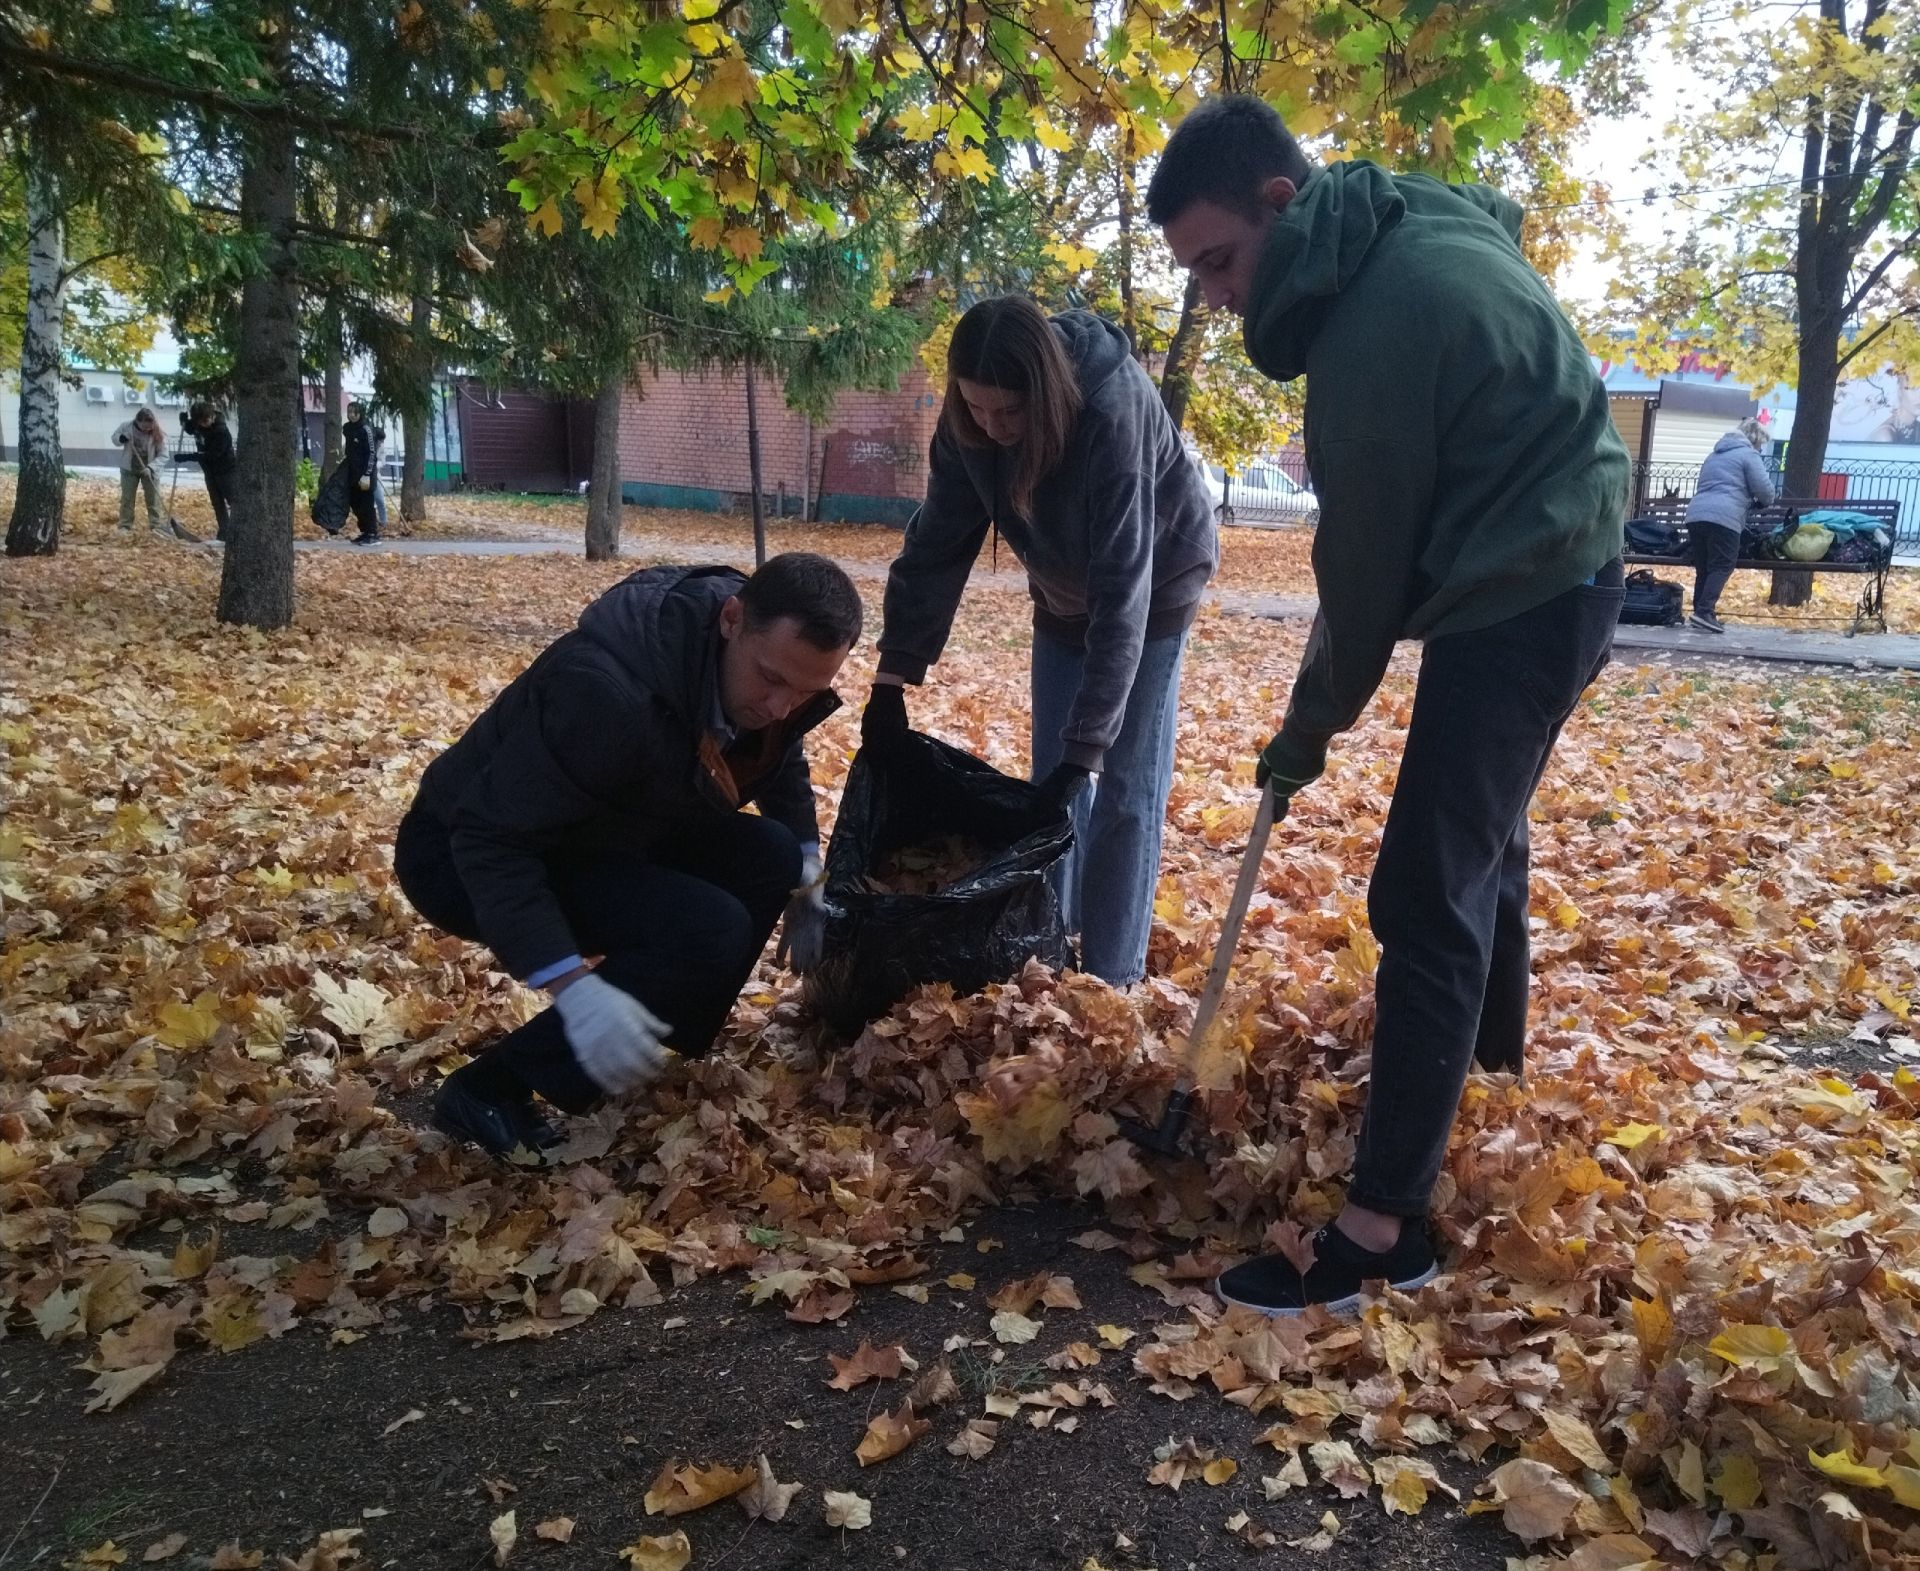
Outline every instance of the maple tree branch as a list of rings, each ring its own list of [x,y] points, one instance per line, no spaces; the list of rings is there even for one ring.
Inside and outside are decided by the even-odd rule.
[[[1862,352],[1897,323],[1907,318],[1920,316],[1920,304],[1904,308],[1891,314],[1869,333],[1856,341],[1836,362],[1837,368],[1844,369]]]
[[[1920,226],[1892,246],[1867,275],[1843,308],[1843,314],[1850,316],[1856,311],[1873,288],[1887,272],[1895,261],[1901,260],[1915,243],[1920,240]]]
[[[1849,240],[1856,247],[1872,234],[1886,218],[1911,167],[1913,142],[1916,128],[1915,114],[1910,108],[1902,111],[1885,154],[1886,167],[1867,209],[1850,231]]]

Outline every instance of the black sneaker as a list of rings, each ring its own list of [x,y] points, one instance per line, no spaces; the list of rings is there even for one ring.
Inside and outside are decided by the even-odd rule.
[[[1724,634],[1726,630],[1725,626],[1713,613],[1703,613],[1696,611],[1688,616],[1688,625],[1693,628],[1716,634]]]
[[[352,543],[359,545],[367,545],[379,543],[382,537],[377,531],[372,533],[362,533],[355,536]]]
[[[1411,1291],[1434,1279],[1440,1273],[1425,1225],[1411,1219],[1402,1226],[1400,1239],[1391,1250],[1380,1253],[1365,1250],[1330,1223],[1313,1235],[1314,1263],[1304,1277],[1283,1254],[1263,1256],[1224,1272],[1215,1282],[1215,1294],[1225,1305],[1245,1307],[1272,1316],[1294,1316],[1317,1304],[1333,1314],[1351,1314],[1357,1309],[1364,1284],[1384,1281],[1400,1291]]]
[[[508,1102],[486,1097],[473,1088],[464,1071],[457,1071],[443,1083],[435,1099],[430,1121],[443,1133],[472,1144],[499,1158],[506,1158],[518,1148],[537,1151],[559,1142],[557,1131],[536,1111],[529,1099]]]

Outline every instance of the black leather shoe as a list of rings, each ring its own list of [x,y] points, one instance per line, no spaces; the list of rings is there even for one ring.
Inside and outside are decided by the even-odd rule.
[[[564,1143],[567,1135],[543,1113],[530,1098],[512,1110],[512,1116],[518,1130],[521,1143],[533,1152],[544,1152]]]
[[[535,1123],[552,1130],[528,1103],[505,1104],[479,1095],[457,1072],[445,1081],[436,1096],[431,1117],[434,1127],[455,1138],[477,1146],[495,1156],[505,1158],[522,1145],[535,1150]]]

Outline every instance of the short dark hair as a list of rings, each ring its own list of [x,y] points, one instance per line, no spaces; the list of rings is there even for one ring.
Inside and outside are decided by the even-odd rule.
[[[1234,94],[1209,98],[1192,110],[1170,136],[1147,189],[1148,219],[1158,227],[1174,221],[1196,201],[1207,200],[1231,212],[1257,219],[1265,210],[1260,188],[1270,179],[1282,175],[1301,188],[1309,179],[1314,169],[1277,111],[1257,97]]]
[[[799,636],[818,650],[833,651],[851,647],[859,639],[863,624],[863,609],[858,593],[845,571],[833,561],[816,553],[794,552],[773,556],[751,575],[739,592],[747,629],[756,630],[784,617],[795,621]]]

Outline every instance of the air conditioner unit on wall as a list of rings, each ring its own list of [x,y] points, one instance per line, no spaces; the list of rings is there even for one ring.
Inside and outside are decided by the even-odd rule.
[[[154,394],[151,401],[156,408],[174,408],[182,406],[185,401],[184,394],[176,391],[172,392],[161,391]]]
[[[144,393],[139,388],[129,385],[123,388],[123,401],[129,405],[137,405],[144,402]]]
[[[87,384],[85,388],[85,401],[91,404],[106,404],[112,401],[111,391],[104,386],[96,384]]]

